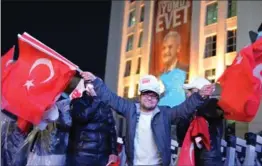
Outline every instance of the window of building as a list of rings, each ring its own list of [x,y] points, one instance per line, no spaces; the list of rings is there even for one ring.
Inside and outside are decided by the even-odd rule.
[[[133,48],[133,41],[134,37],[135,36],[131,35],[129,36],[128,36],[126,48],[126,52],[131,51]]]
[[[137,67],[136,74],[138,74],[140,73],[141,63],[141,57],[140,58],[139,56],[138,61]]]
[[[141,8],[140,18],[140,22],[143,22],[144,21],[144,17],[145,7],[143,5]]]
[[[138,94],[139,90],[138,91],[139,86],[140,85],[136,84],[135,91],[135,97],[139,95]]]
[[[136,20],[135,15],[135,10],[132,10],[129,14],[128,27],[130,27],[134,25]]]
[[[236,16],[237,12],[237,1],[235,0],[228,0],[228,18],[230,18]]]
[[[233,30],[228,30],[227,33],[227,53],[236,51],[236,36],[237,30],[235,29]]]
[[[208,69],[210,70],[205,70],[205,78],[207,78],[210,82],[214,83],[215,82],[216,70],[217,69]]]
[[[213,3],[209,5],[207,5],[206,10],[206,25],[209,25],[217,22],[217,2],[215,3]]]
[[[124,88],[124,92],[123,96],[124,98],[128,98],[129,88],[129,86],[125,86]]]
[[[130,60],[126,61],[125,70],[124,77],[126,77],[130,76],[131,70],[131,66],[132,62],[133,61]]]
[[[138,48],[141,48],[143,43],[143,31],[141,31],[139,35],[139,37]]]
[[[207,37],[205,43],[205,47],[204,58],[213,57],[211,56],[216,56],[216,44],[217,46],[216,41],[216,35],[211,36]]]

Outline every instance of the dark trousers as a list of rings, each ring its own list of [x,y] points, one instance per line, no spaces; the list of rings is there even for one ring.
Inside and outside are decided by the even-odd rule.
[[[67,165],[68,166],[106,166],[106,165],[108,162],[109,155],[99,154],[83,153],[80,152],[72,156],[68,156]]]

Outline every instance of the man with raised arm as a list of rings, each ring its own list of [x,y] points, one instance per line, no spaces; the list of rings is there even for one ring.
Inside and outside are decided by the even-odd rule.
[[[101,101],[113,108],[118,113],[125,117],[127,122],[126,133],[126,152],[128,165],[131,166],[147,165],[154,166],[169,166],[171,159],[171,135],[170,131],[172,123],[176,123],[178,118],[182,118],[186,119],[190,118],[195,111],[197,107],[203,104],[207,96],[211,95],[214,90],[214,85],[206,85],[197,93],[195,93],[180,105],[173,107],[161,106],[157,106],[160,95],[160,86],[156,77],[152,75],[147,75],[141,78],[139,84],[139,88],[140,94],[138,103],[133,102],[120,97],[108,89],[108,88],[100,78],[98,78],[89,72],[82,72],[81,74],[84,79],[92,82],[93,86],[87,86],[88,90],[93,91]]]

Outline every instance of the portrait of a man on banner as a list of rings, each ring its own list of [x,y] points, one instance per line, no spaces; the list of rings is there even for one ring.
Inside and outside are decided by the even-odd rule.
[[[162,88],[164,92],[160,100],[159,105],[166,105],[172,107],[177,105],[181,103],[185,100],[185,93],[182,86],[186,80],[187,75],[189,68],[190,40],[192,4],[192,0],[178,0],[168,1],[158,0],[155,2],[154,21],[153,42],[151,59],[150,64],[150,72],[153,74],[158,76],[160,81],[162,84]]]

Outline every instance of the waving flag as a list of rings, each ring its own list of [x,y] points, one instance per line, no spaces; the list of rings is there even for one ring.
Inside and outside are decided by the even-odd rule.
[[[221,93],[221,97],[218,103],[219,105],[225,112],[224,116],[226,119],[239,121],[248,122],[252,121],[258,111],[261,98],[262,90],[262,37],[252,44],[244,48],[240,51],[230,67],[227,69],[219,79],[220,84],[222,89]]]
[[[71,79],[75,74],[76,66],[68,63],[60,57],[60,58],[35,43],[31,42],[22,36],[18,34],[19,42],[19,59],[14,63],[12,67],[12,71],[2,82],[2,95],[7,102],[9,107],[8,111],[21,118],[34,124],[39,124],[43,115],[44,111],[51,107],[53,103],[57,100],[61,93],[66,87],[69,83]]]
[[[191,123],[189,127],[185,137],[183,143],[179,156],[177,166],[195,166],[195,156],[194,152],[195,146],[193,140],[195,140],[195,138],[201,136],[202,141],[205,146],[206,149],[210,150],[210,139],[207,121],[202,117],[196,117]]]

